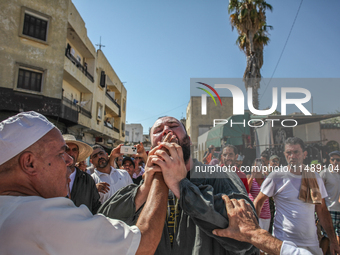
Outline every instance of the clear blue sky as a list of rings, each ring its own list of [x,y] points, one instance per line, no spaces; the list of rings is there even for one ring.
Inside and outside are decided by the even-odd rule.
[[[97,1],[83,0],[72,0],[86,24],[88,35],[93,44],[97,44],[102,35],[103,52],[127,89],[127,123],[141,123],[146,134],[158,116],[168,115],[180,118],[186,115],[186,108],[190,98],[190,78],[242,78],[245,69],[246,59],[244,53],[239,50],[236,44],[237,32],[231,30],[227,8],[229,1],[225,0],[144,0],[101,0]],[[273,77],[278,78],[339,78],[340,36],[340,0],[304,0],[287,45]],[[263,77],[270,78],[277,64],[300,4],[300,0],[291,0],[279,1],[268,1],[273,7],[273,13],[267,12],[267,23],[275,28],[270,33],[270,44],[264,50],[264,63],[261,73]],[[306,87],[312,93],[315,113],[330,113],[340,109],[340,85],[331,85],[323,84]],[[270,97],[272,84],[269,84],[267,91],[263,85],[260,90],[260,110],[268,107],[271,102],[264,101]]]

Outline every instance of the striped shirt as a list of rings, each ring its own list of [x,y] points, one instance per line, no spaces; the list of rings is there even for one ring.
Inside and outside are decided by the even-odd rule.
[[[249,198],[254,202],[255,199],[259,193],[261,189],[261,187],[257,182],[255,178],[254,177],[251,189],[249,194]],[[260,214],[259,218],[266,219],[271,219],[271,216],[269,203],[269,199],[267,198],[264,203]]]

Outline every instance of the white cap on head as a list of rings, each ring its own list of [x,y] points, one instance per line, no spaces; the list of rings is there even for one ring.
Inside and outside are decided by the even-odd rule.
[[[46,117],[34,111],[28,112],[23,112],[9,118],[1,122],[0,123],[0,165],[1,165],[14,157],[36,142],[51,130],[55,127],[52,123],[48,121]]]

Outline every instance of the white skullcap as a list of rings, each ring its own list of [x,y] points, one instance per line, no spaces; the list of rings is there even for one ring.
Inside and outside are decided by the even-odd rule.
[[[28,112],[23,112],[9,118],[1,122],[0,123],[0,165],[1,165],[17,155],[36,142],[42,137],[55,127],[52,123],[47,120],[44,116],[34,111]]]

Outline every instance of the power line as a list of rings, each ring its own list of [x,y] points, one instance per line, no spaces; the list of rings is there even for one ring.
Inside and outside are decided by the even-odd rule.
[[[277,63],[275,67],[271,77],[262,95],[260,99],[261,100],[265,93],[271,81],[278,66],[282,56],[287,44],[289,39],[294,26],[300,10],[303,0],[301,0],[299,7],[294,20],[290,30],[284,46],[281,53]]]
[[[136,121],[137,122],[145,121],[146,120],[157,117],[161,116],[166,113],[172,111],[181,107],[185,105],[187,105],[187,103],[183,104],[177,107],[162,113],[152,116],[148,118]]]

